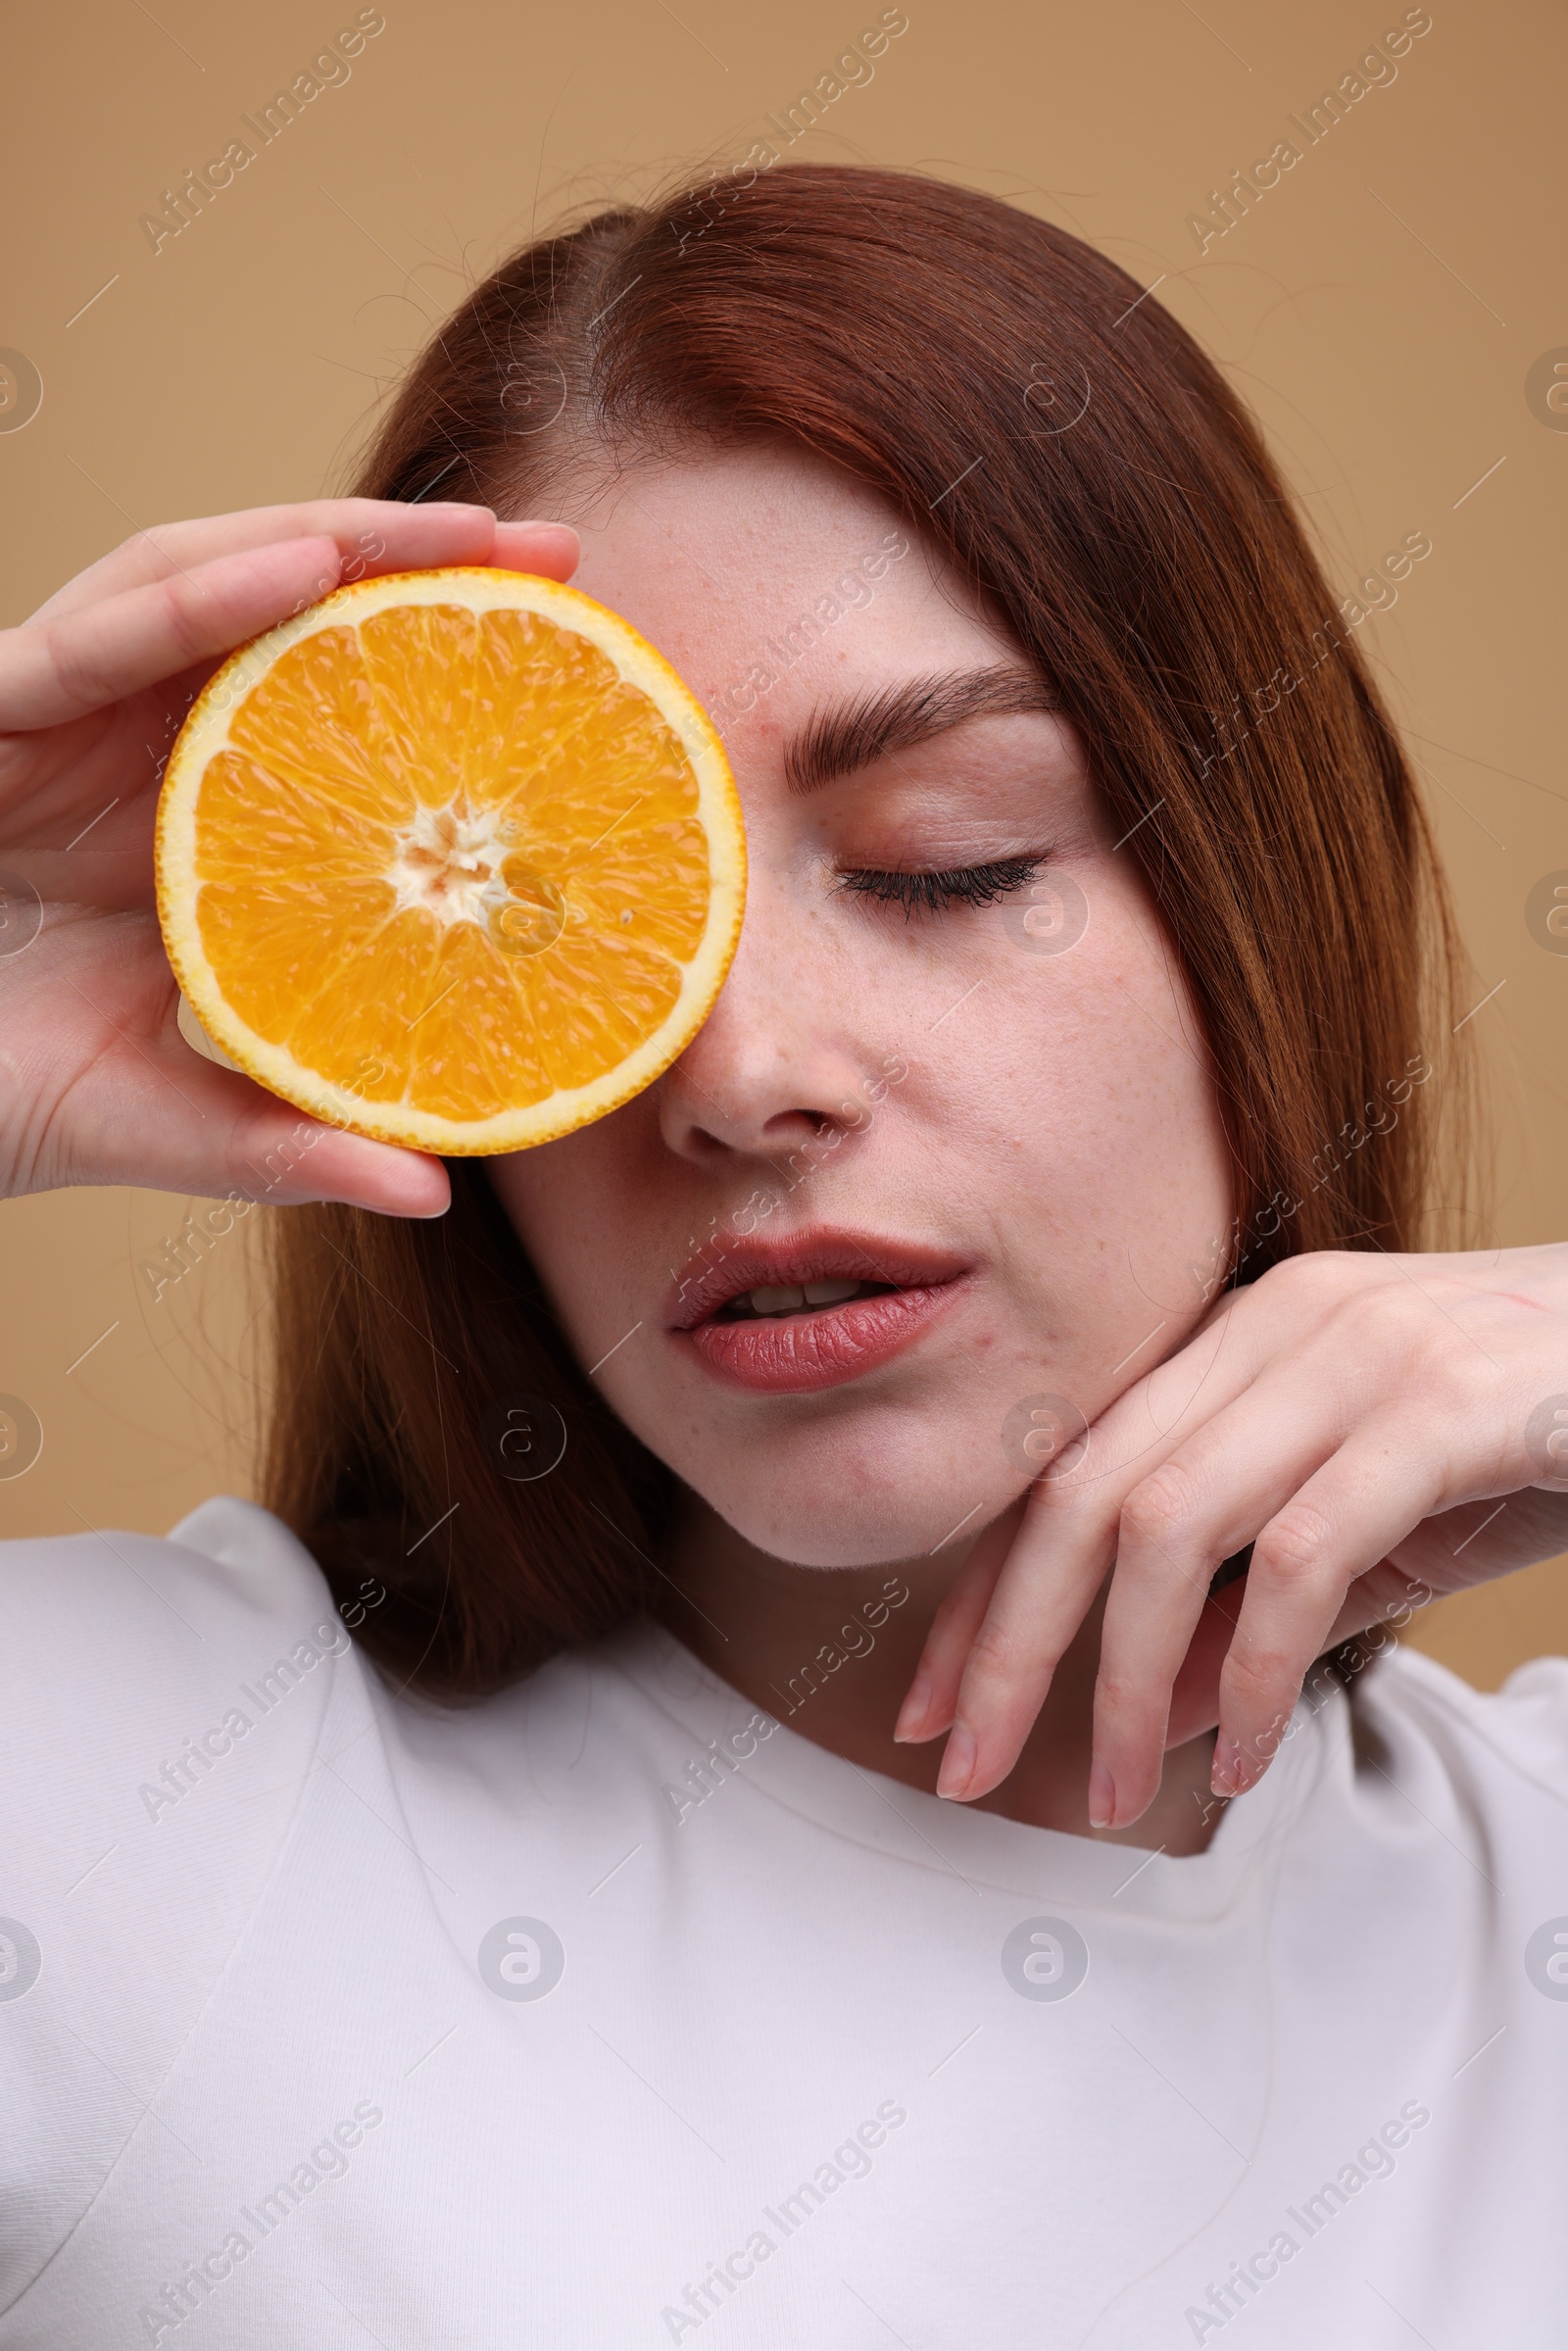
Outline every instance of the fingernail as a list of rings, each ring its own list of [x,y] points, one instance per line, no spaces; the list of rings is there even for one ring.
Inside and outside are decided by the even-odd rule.
[[[1222,1732],[1216,1739],[1211,1772],[1211,1790],[1217,1797],[1230,1798],[1237,1793],[1241,1778],[1241,1760],[1240,1751],[1233,1740]]]
[[[965,1793],[974,1775],[977,1753],[976,1742],[972,1734],[962,1725],[955,1724],[949,1735],[938,1779],[937,1793],[944,1798],[959,1798]]]
[[[322,1195],[322,1201],[349,1206],[383,1217],[403,1221],[425,1221],[437,1219],[450,1213],[450,1199],[437,1206],[425,1207],[394,1203],[385,1199],[357,1199],[344,1195]]]
[[[1113,1825],[1116,1799],[1114,1783],[1111,1774],[1097,1756],[1092,1763],[1089,1785],[1088,1803],[1090,1825],[1096,1829],[1105,1829]]]
[[[893,1734],[896,1742],[910,1741],[918,1739],[930,1708],[931,1689],[928,1677],[921,1673],[914,1678],[903,1703]]]

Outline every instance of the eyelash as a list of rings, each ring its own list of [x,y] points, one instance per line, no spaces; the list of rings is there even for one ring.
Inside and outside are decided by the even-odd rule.
[[[840,877],[838,888],[885,904],[903,906],[906,921],[917,912],[941,912],[957,904],[982,908],[1029,885],[1043,860],[1039,857],[1017,857],[972,867],[916,871],[858,869]]]

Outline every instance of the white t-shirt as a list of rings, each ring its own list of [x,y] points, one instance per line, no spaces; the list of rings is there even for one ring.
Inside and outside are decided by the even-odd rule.
[[[777,2350],[1154,2351],[1156,2346],[1560,2351],[1568,2322],[1568,1663],[1537,1662],[1489,1698],[1407,1651],[1298,1718],[1275,1765],[1197,1858],[1152,1857],[946,1804],[846,1762],[753,1709],[662,1630],[641,1623],[466,1711],[396,1699],[350,1642],[316,1565],[278,1523],[246,1503],[214,1501],[164,1542],[122,1534],[0,1546],[5,1759],[0,1844],[0,2345],[7,2351],[529,2350]]]

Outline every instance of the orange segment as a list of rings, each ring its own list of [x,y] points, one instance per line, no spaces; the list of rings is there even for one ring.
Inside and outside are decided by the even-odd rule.
[[[621,619],[571,589],[518,573],[457,568],[355,583],[240,651],[209,684],[189,714],[170,761],[158,817],[159,908],[169,955],[199,1024],[239,1067],[316,1115],[402,1145],[449,1153],[511,1151],[551,1139],[612,1109],[653,1081],[687,1045],[716,997],[738,939],[745,884],[744,838],[734,784],[713,727],[670,666]]]
[[[253,752],[276,777],[313,796],[329,780],[332,806],[382,822],[404,822],[412,812],[413,795],[397,772],[396,758],[361,657],[358,632],[345,628],[322,629],[281,652],[270,670],[233,711],[228,737],[235,750]]]

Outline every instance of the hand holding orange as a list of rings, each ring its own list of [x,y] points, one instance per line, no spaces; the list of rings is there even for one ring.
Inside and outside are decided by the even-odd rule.
[[[298,646],[320,629],[314,603],[347,573],[366,589],[391,574],[453,568],[466,576],[527,573],[521,612],[577,563],[576,532],[554,522],[500,522],[487,507],[362,499],[318,499],[155,525],[100,558],[0,642],[0,1198],[71,1185],[140,1185],[201,1197],[263,1194],[278,1203],[332,1198],[393,1215],[441,1215],[450,1188],[432,1140],[414,1150],[373,1140],[367,1116],[396,1119],[389,1101],[424,1067],[425,1032],[465,1002],[466,981],[420,1021],[436,992],[405,1004],[405,1077],[376,1096],[377,1043],[359,1032],[354,1050],[298,1090],[329,1110],[330,1125],[302,1117],[290,1097],[190,1050],[194,1034],[164,946],[155,877],[155,829],[165,755],[221,663],[230,665],[230,727],[262,711],[248,698],[270,673],[265,651],[280,624]],[[725,789],[714,799],[712,756],[695,782],[699,833],[730,844],[714,853],[705,909],[659,934],[650,909],[670,891],[670,863],[701,899],[697,853],[677,854],[685,821],[677,786],[665,775],[665,832],[639,839],[635,784],[595,824],[553,806],[542,832],[556,832],[555,847],[528,830],[498,845],[538,877],[538,895],[517,889],[518,865],[502,877],[512,907],[489,896],[483,917],[522,949],[549,935],[560,912],[560,937],[533,960],[548,972],[588,936],[623,938],[623,992],[534,985],[498,1032],[514,1043],[534,1010],[534,1040],[550,1029],[561,1060],[536,1063],[551,1087],[533,1105],[536,1137],[551,1123],[540,1107],[588,1118],[656,1072],[721,975],[721,923],[737,918],[741,840]],[[221,906],[229,941],[240,939],[245,893],[265,943],[253,978],[279,953],[284,905],[312,921],[306,956],[293,962],[301,1000],[318,1000],[318,1026],[368,1018],[387,982],[371,956],[343,957],[343,911],[365,883],[365,840],[377,815],[365,803],[326,816],[313,720],[295,743],[309,761],[300,783],[272,780],[276,808],[246,836],[232,803],[225,853],[235,868]],[[404,882],[431,887],[453,855],[460,866],[472,843],[440,840],[440,811],[451,805],[459,772],[448,754],[441,788],[414,789],[422,824],[437,826],[436,867],[422,859],[429,843],[408,839]],[[208,981],[207,1021],[253,1062],[243,1032],[273,1053],[288,1053],[292,1018],[286,989],[271,1004],[278,1027],[264,1036],[259,1001],[228,1016],[217,978]],[[536,767],[566,774],[572,736],[564,707],[552,722],[542,686],[523,713],[503,713],[487,742],[543,729]],[[398,680],[419,703],[397,717],[400,774],[417,767],[414,739],[425,725],[423,700],[441,664],[426,651]],[[606,860],[627,829],[645,867],[663,876],[649,893],[647,943],[662,952],[637,961],[637,866],[618,866],[618,899]],[[195,959],[209,962],[199,923],[207,884],[191,861],[170,897],[170,930],[192,934]],[[483,1020],[474,1020],[475,1052],[464,1037],[447,1049],[447,1070],[486,1071],[494,1106],[502,1096]],[[661,711],[665,691],[672,696],[670,741],[681,746],[695,707],[670,681],[626,707]],[[475,1102],[446,1099],[424,1136],[455,1130],[475,1142]],[[598,691],[618,692],[621,654],[604,654],[605,670],[578,673],[585,718]],[[623,766],[630,736],[594,736],[604,777]],[[434,708],[473,719],[467,684],[448,684]],[[369,686],[335,722],[349,736],[369,700]],[[473,926],[470,917],[443,927],[449,957]],[[302,843],[318,888],[313,899],[297,889]],[[594,627],[562,636],[597,655]],[[474,872],[466,896],[484,896],[495,875]],[[517,1102],[479,1111],[479,1118],[506,1119]],[[360,747],[360,771],[376,772],[376,756]],[[653,677],[668,679],[657,656],[648,656]],[[601,896],[584,889],[591,861]],[[572,1017],[558,1031],[558,1001]],[[587,978],[605,959],[595,949]]]

